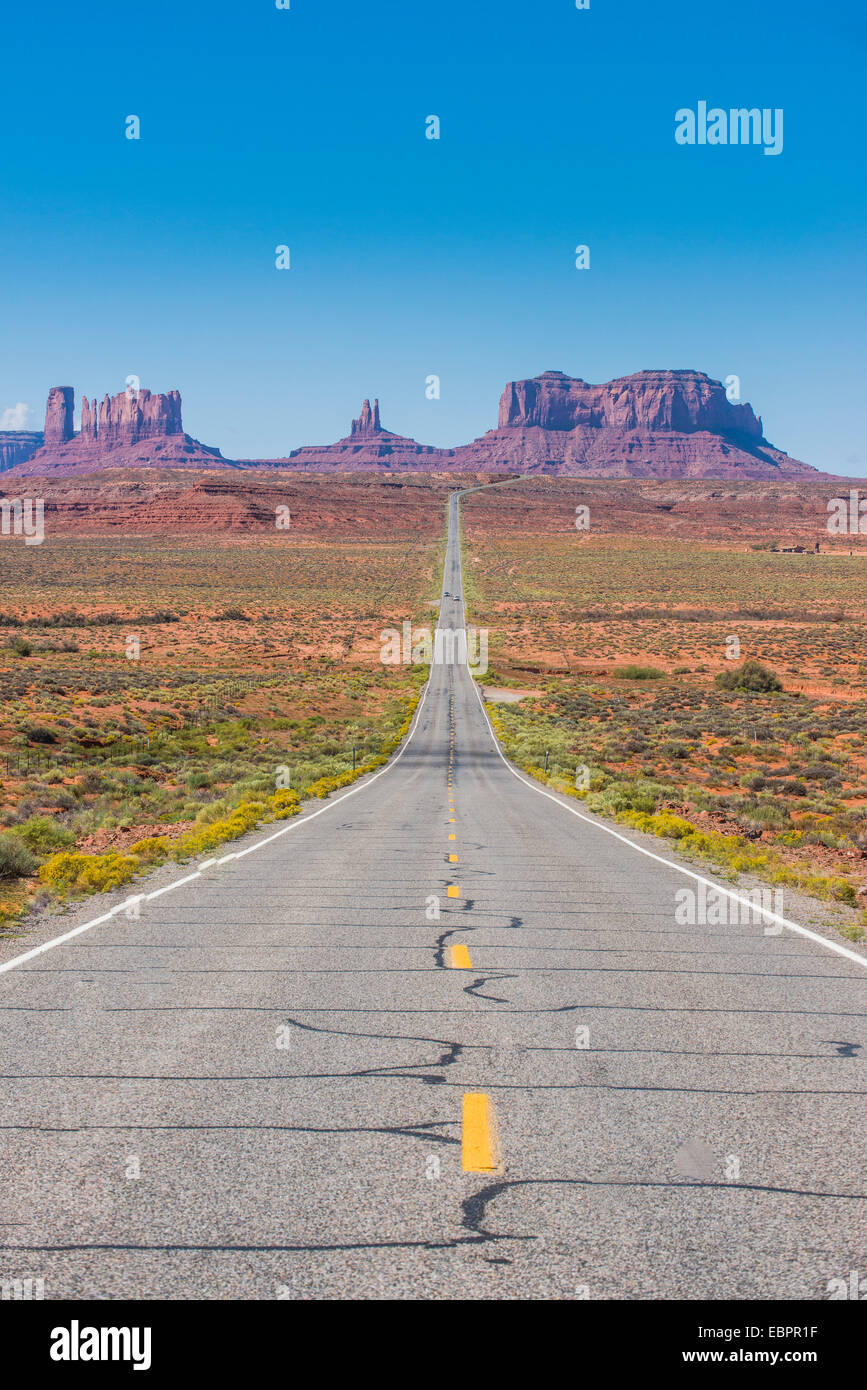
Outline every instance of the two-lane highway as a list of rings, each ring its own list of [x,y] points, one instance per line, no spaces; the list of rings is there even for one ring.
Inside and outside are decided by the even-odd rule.
[[[138,921],[117,916],[0,974],[3,1056],[0,1275],[44,1278],[46,1298],[760,1298],[827,1298],[828,1281],[865,1268],[864,965],[790,930],[768,936],[761,925],[687,926],[675,920],[676,891],[695,882],[663,859],[649,857],[516,777],[500,755],[466,666],[436,663],[410,739],[388,769],[308,817],[246,839],[255,848],[144,904]],[[440,626],[464,628],[456,497],[451,503]]]

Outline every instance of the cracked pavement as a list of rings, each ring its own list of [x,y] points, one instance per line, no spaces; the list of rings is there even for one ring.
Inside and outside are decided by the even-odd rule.
[[[435,664],[415,729],[398,762],[314,819],[292,821],[286,834],[146,904],[134,922],[118,916],[0,976],[2,1051],[0,1273],[44,1278],[46,1298],[255,1299],[294,1298],[825,1299],[828,1281],[865,1266],[864,969],[810,940],[753,926],[677,926],[674,894],[687,881],[522,785],[500,759],[467,668]],[[480,1090],[493,1102],[502,1148],[502,1173],[462,1170],[462,1096]],[[443,590],[462,594],[454,502]],[[464,626],[461,597],[442,600],[441,626]],[[450,968],[448,950],[466,945],[472,968]],[[450,730],[454,728],[454,824],[449,809]]]

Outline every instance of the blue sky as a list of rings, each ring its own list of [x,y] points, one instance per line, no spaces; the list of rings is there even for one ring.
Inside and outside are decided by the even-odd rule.
[[[5,157],[0,202],[0,411],[25,401],[39,428],[49,385],[70,384],[92,396],[122,390],[129,372],[153,390],[181,389],[186,430],[232,457],[266,457],[345,435],[363,397],[379,395],[386,427],[441,446],[463,443],[493,426],[504,383],[555,367],[594,382],[646,368],[695,367],[721,379],[735,373],[775,445],[827,471],[867,476],[865,365],[865,21],[861,5],[743,0],[708,7],[595,0],[582,12],[569,0],[435,0],[293,0],[287,12],[266,1],[71,5],[18,6],[4,18],[0,113]],[[674,142],[675,110],[713,105],[784,108],[784,149],[776,158],[755,147],[681,147]],[[276,245],[290,245],[291,270],[274,269]],[[590,270],[575,270],[574,247],[591,246]],[[425,140],[425,117],[440,116],[441,140]],[[141,117],[141,140],[123,136],[129,114]],[[441,399],[425,399],[428,375],[441,377]]]

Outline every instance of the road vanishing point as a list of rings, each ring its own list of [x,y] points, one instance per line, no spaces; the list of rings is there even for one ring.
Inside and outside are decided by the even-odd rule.
[[[302,817],[248,836],[214,860],[139,881],[140,912],[118,911],[118,895],[76,909],[59,939],[5,946],[0,984],[3,1049],[0,1276],[44,1279],[46,1299],[827,1299],[830,1282],[867,1268],[865,1249],[865,956],[790,926],[677,924],[676,892],[707,876],[653,840],[608,824],[514,770],[501,753],[466,664],[435,663],[408,738],[388,766]],[[451,497],[440,628],[465,631],[457,494]]]

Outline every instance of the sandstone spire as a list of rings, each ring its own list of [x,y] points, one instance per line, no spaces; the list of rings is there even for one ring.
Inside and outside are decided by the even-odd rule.
[[[352,421],[351,436],[369,437],[382,432],[378,399],[375,399],[373,409],[371,409],[369,400],[365,398],[359,418]]]
[[[61,387],[52,387],[49,392],[45,418],[44,440],[46,445],[56,445],[64,443],[72,438],[73,432],[74,388],[66,386]]]
[[[82,399],[81,428],[80,434],[82,439],[92,441],[96,439],[97,427],[97,405],[95,397],[91,404],[86,395]]]

